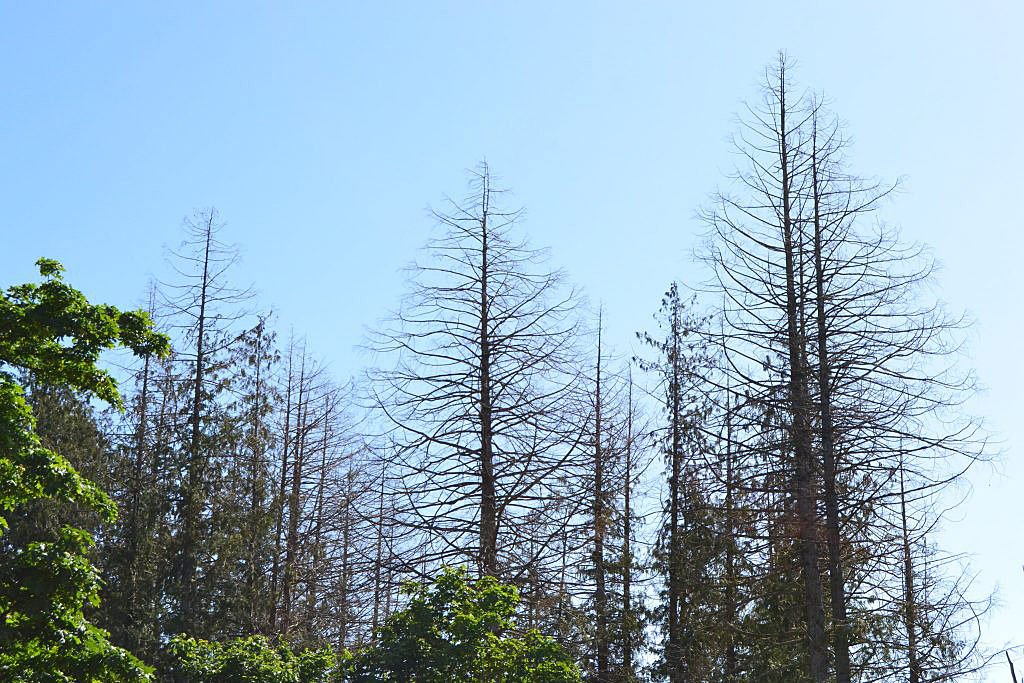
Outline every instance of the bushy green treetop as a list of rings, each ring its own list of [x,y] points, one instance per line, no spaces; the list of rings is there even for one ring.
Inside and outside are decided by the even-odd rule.
[[[224,643],[216,643],[178,635],[172,640],[170,648],[172,653],[176,678],[190,683],[328,683],[338,667],[330,647],[320,650],[307,649],[296,655],[286,644],[272,645],[261,635],[235,639]]]
[[[517,635],[512,616],[519,599],[515,588],[486,576],[472,582],[466,570],[445,569],[432,584],[414,583],[406,585],[407,605],[388,619],[376,644],[354,654],[347,666],[347,680],[353,683],[446,683],[450,681],[477,681],[481,683],[579,683],[578,669],[558,643],[534,630]]]
[[[293,653],[286,644],[271,645],[266,639],[258,636],[217,643],[179,636],[172,641],[171,650],[175,679],[191,683],[389,683],[449,683],[457,680],[478,683],[580,683],[580,672],[559,644],[535,630],[517,633],[512,616],[519,599],[515,589],[488,576],[473,582],[465,570],[446,569],[431,583],[409,583],[404,589],[409,603],[387,620],[375,643],[335,657],[329,648]]]
[[[116,518],[116,506],[95,484],[83,477],[61,455],[42,446],[35,430],[35,420],[13,371],[26,371],[43,383],[67,386],[120,408],[122,404],[115,379],[97,364],[102,351],[123,346],[138,355],[165,355],[169,349],[167,337],[153,332],[150,319],[144,312],[123,312],[110,305],[91,305],[84,295],[63,281],[61,264],[47,258],[37,262],[43,282],[10,287],[0,294],[0,680],[16,683],[83,683],[143,681],[150,679],[146,668],[129,653],[110,644],[106,633],[85,619],[84,608],[98,604],[100,578],[85,554],[93,543],[89,533],[65,526],[53,539],[14,545],[2,537],[9,514],[22,505],[43,500],[65,501],[96,512],[107,522]]]

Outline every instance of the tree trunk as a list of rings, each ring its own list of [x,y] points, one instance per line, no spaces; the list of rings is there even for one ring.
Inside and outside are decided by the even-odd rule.
[[[738,578],[735,565],[735,539],[736,535],[735,514],[735,478],[732,445],[732,423],[731,388],[727,382],[726,391],[726,455],[726,478],[725,508],[726,528],[725,587],[726,644],[725,663],[725,683],[735,683],[738,679],[738,668],[736,642],[738,610],[737,593]]]
[[[798,306],[791,211],[791,164],[786,123],[786,91],[784,64],[780,67],[779,84],[779,153],[782,178],[783,234],[785,256],[787,339],[790,377],[788,390],[792,421],[791,437],[795,460],[795,492],[800,541],[800,556],[803,573],[805,611],[810,677],[816,683],[823,683],[827,676],[827,653],[825,645],[824,614],[819,569],[819,551],[817,537],[816,497],[813,484],[813,456],[808,411],[807,381],[803,358],[803,339],[799,327]]]
[[[147,454],[145,444],[146,427],[148,416],[150,364],[151,356],[146,354],[142,374],[142,385],[139,401],[139,422],[137,426],[134,453],[132,487],[126,522],[128,540],[125,563],[127,577],[124,608],[126,633],[132,633],[136,648],[139,640],[137,633],[143,626],[136,623],[138,615],[138,591],[142,537],[142,528],[139,520],[140,512],[140,498],[142,493],[144,464]]]
[[[498,576],[497,552],[497,539],[498,531],[496,487],[492,438],[491,409],[490,345],[488,275],[489,271],[488,254],[488,224],[489,185],[485,184],[482,194],[481,229],[480,307],[479,320],[480,401],[479,412],[481,499],[480,518],[480,575]]]
[[[250,484],[249,539],[246,580],[250,627],[253,631],[259,633],[265,628],[264,615],[259,614],[258,582],[261,573],[258,568],[260,517],[263,513],[263,493],[260,485],[261,469],[264,454],[261,445],[262,418],[261,411],[263,399],[261,377],[262,362],[261,351],[261,344],[263,340],[263,325],[262,320],[256,329],[255,359],[256,363],[254,399],[250,426],[252,433],[250,472],[251,480]]]
[[[609,683],[609,672],[607,626],[607,602],[604,565],[604,511],[603,507],[604,485],[604,466],[601,440],[602,430],[601,361],[601,316],[599,312],[599,323],[597,344],[595,403],[594,464],[593,519],[594,533],[593,564],[594,568],[595,590],[594,594],[596,623],[595,633],[596,679],[597,683]]]
[[[671,409],[671,434],[670,519],[668,566],[668,640],[666,655],[670,683],[682,683],[683,674],[681,664],[682,646],[679,619],[679,609],[682,597],[680,555],[679,506],[682,450],[682,408],[679,395],[682,381],[681,371],[680,324],[678,303],[674,303],[671,316]]]
[[[627,430],[625,446],[625,461],[623,503],[623,545],[622,549],[623,595],[623,607],[621,628],[623,644],[623,657],[622,666],[625,683],[632,683],[634,676],[632,630],[634,626],[633,621],[631,594],[632,572],[631,537],[632,532],[631,515],[633,417],[632,388],[632,376],[630,367],[628,381],[627,410]]]
[[[197,569],[197,547],[201,520],[202,492],[205,476],[205,459],[201,449],[200,439],[201,435],[200,428],[203,399],[203,385],[205,370],[205,334],[207,297],[210,278],[209,268],[214,215],[210,212],[205,227],[203,258],[203,271],[200,284],[196,344],[196,359],[194,377],[194,391],[191,417],[190,458],[184,502],[183,536],[181,546],[182,573],[181,578],[181,621],[184,633],[195,633],[198,622],[198,610],[195,583],[195,576]]]
[[[904,468],[901,460],[900,465],[900,493],[901,515],[902,545],[904,569],[904,623],[907,635],[909,683],[920,683],[922,671],[917,647],[916,610],[916,602],[914,586],[914,570],[908,529],[904,480]]]
[[[382,599],[381,593],[382,587],[383,541],[384,509],[384,493],[385,487],[384,472],[380,471],[381,485],[379,496],[374,564],[374,583],[371,628],[371,639],[375,642],[380,620],[380,607]]]
[[[283,581],[283,616],[281,630],[281,636],[286,638],[292,625],[294,590],[296,581],[295,572],[298,555],[298,532],[300,499],[305,450],[305,438],[307,430],[308,410],[306,403],[309,399],[303,397],[306,388],[305,365],[305,352],[300,363],[298,394],[296,405],[296,419],[292,469],[291,486],[288,502],[288,523]]]
[[[289,450],[291,443],[291,424],[290,426],[292,393],[294,340],[289,343],[289,356],[285,394],[286,400],[282,438],[282,447],[279,478],[276,500],[275,550],[272,564],[271,583],[271,631],[278,634],[279,615],[279,598],[281,591],[281,558],[282,544],[284,537],[284,513],[285,491],[287,484]]]
[[[851,677],[849,650],[849,634],[840,539],[841,529],[838,509],[835,440],[832,412],[831,369],[827,341],[823,260],[822,255],[822,231],[817,149],[817,127],[815,118],[812,136],[812,186],[814,210],[814,258],[817,326],[818,372],[822,461],[830,592],[830,597],[833,625],[833,643],[836,683],[850,683]]]

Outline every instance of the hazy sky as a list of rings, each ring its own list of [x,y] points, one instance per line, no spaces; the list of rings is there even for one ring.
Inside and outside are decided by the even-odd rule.
[[[3,219],[0,285],[30,280],[39,255],[63,261],[70,281],[96,301],[137,305],[149,276],[164,273],[161,245],[178,243],[183,215],[215,204],[245,255],[236,280],[255,282],[264,304],[274,306],[342,376],[357,372],[364,360],[352,346],[402,295],[401,267],[412,259],[433,227],[425,209],[465,193],[465,169],[484,157],[528,211],[522,229],[596,301],[604,301],[611,337],[627,352],[634,331],[647,328],[670,279],[693,283],[700,275],[690,256],[702,229],[694,214],[735,163],[727,140],[745,100],[756,101],[765,68],[782,48],[796,61],[799,84],[824,92],[854,138],[851,169],[864,176],[904,180],[901,192],[880,214],[909,239],[927,242],[943,265],[936,291],[955,310],[966,310],[976,321],[967,360],[989,391],[974,404],[1006,451],[998,474],[978,469],[973,478],[975,496],[946,524],[942,545],[972,553],[982,586],[999,586],[1005,604],[990,621],[989,642],[1024,642],[1024,533],[1021,529],[1024,433],[1020,341],[1024,336],[1020,258],[1024,250],[1024,139],[1020,124],[1024,102],[1024,2],[744,3],[633,2],[89,3],[0,2],[0,203]],[[989,678],[1009,678],[1001,666]]]

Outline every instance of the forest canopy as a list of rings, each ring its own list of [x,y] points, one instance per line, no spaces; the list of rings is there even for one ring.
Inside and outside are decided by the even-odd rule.
[[[468,194],[431,212],[436,231],[408,269],[403,299],[366,337],[371,366],[345,379],[235,277],[240,252],[214,208],[187,217],[181,247],[169,253],[170,275],[153,283],[141,312],[93,304],[64,281],[57,261],[39,260],[42,283],[8,287],[0,303],[0,673],[11,681],[322,682],[475,680],[529,683],[946,681],[964,678],[987,663],[979,629],[989,604],[957,550],[940,548],[935,535],[969,469],[991,457],[984,430],[965,408],[976,387],[959,356],[967,324],[933,297],[934,260],[880,219],[896,188],[851,170],[845,128],[819,95],[794,85],[789,62],[781,56],[736,126],[736,170],[699,212],[706,231],[693,267],[708,277],[686,283],[666,272],[662,301],[635,302],[655,314],[631,350],[611,347],[605,306],[593,304],[523,231],[523,215],[484,162],[469,172]],[[104,369],[101,352],[121,346],[130,353],[128,368]]]

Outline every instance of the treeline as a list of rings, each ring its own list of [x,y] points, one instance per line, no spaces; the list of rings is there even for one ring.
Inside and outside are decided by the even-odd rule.
[[[928,296],[933,266],[923,248],[905,244],[875,215],[893,188],[851,175],[841,126],[817,96],[794,91],[783,59],[768,72],[762,99],[744,115],[735,138],[740,167],[701,215],[708,229],[700,253],[711,279],[689,283],[700,295],[689,299],[675,282],[667,288],[654,329],[639,334],[637,358],[618,357],[607,345],[601,309],[594,310],[517,230],[518,211],[505,206],[485,164],[472,173],[470,196],[435,213],[441,230],[409,270],[409,289],[393,316],[368,337],[374,367],[355,382],[339,382],[296,333],[282,334],[231,276],[237,256],[212,209],[187,221],[185,244],[172,255],[173,277],[155,284],[148,298],[152,315],[174,341],[170,358],[145,358],[130,371],[126,413],[102,416],[70,391],[27,380],[40,435],[113,496],[121,511],[115,526],[102,526],[73,509],[36,508],[19,512],[9,533],[37,536],[69,522],[95,530],[105,589],[94,619],[121,645],[160,668],[169,638],[178,633],[217,641],[256,633],[295,644],[355,649],[369,643],[398,604],[401,582],[432,576],[443,566],[466,566],[519,587],[523,623],[559,639],[593,681],[937,681],[957,678],[979,667],[978,626],[986,604],[973,601],[960,557],[939,550],[932,540],[954,488],[987,450],[978,424],[960,414],[973,382],[956,364],[962,324]]]

